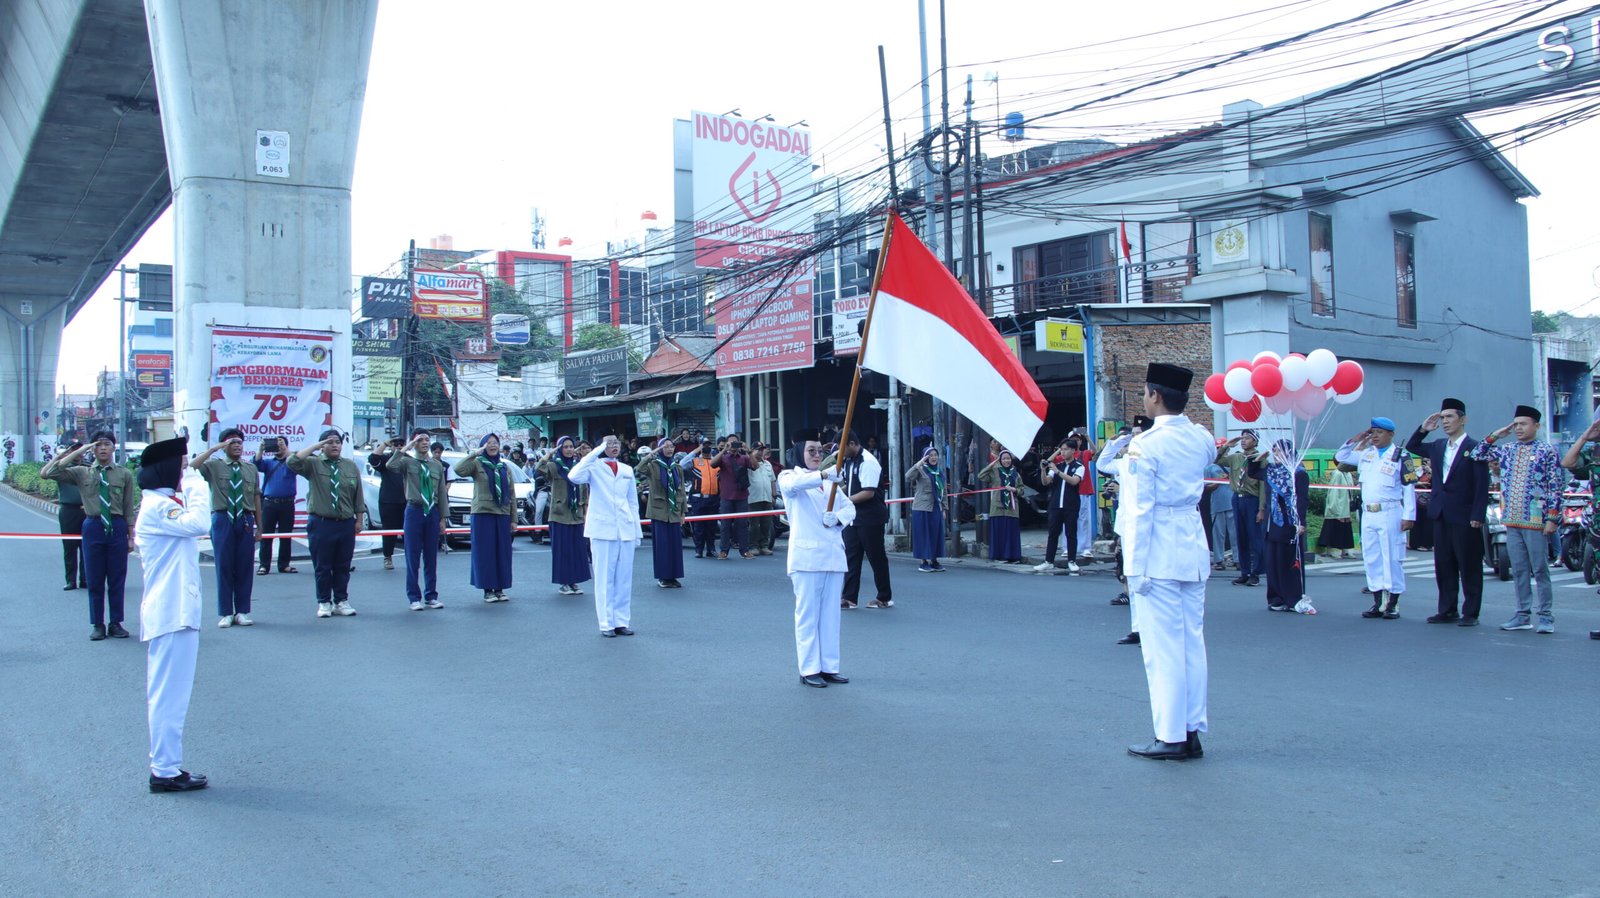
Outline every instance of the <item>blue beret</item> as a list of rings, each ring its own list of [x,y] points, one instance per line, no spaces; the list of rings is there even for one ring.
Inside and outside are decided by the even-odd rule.
[[[1375,428],[1386,430],[1392,432],[1396,431],[1396,425],[1390,418],[1379,416],[1371,419],[1371,426]]]

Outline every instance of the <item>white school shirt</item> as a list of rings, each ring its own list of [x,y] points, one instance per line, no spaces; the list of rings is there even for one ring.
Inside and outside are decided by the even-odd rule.
[[[199,537],[209,534],[211,513],[209,485],[194,470],[185,468],[182,502],[176,501],[169,490],[144,490],[138,515],[135,540],[143,572],[143,593],[140,609],[140,640],[145,641],[185,629],[200,629],[202,612],[199,561]]]
[[[620,541],[637,541],[643,539],[639,516],[637,488],[632,467],[617,459],[615,474],[603,458],[604,448],[604,444],[594,448],[568,472],[568,479],[574,483],[588,484],[590,492],[583,532],[587,538]]]

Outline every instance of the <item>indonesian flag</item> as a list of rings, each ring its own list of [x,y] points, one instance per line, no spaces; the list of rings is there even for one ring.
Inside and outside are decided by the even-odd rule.
[[[1013,451],[1026,452],[1043,423],[1049,404],[1020,362],[970,296],[896,213],[892,219],[860,360],[862,367],[892,376],[947,403]]]
[[[1123,257],[1125,261],[1131,264],[1131,244],[1128,235],[1126,220],[1120,223],[1120,245]]]

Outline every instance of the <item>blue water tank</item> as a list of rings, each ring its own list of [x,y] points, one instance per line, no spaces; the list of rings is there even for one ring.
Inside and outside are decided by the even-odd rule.
[[[1025,116],[1019,112],[1010,112],[1005,115],[1004,136],[1006,140],[1014,142],[1022,140],[1024,135],[1024,128]]]

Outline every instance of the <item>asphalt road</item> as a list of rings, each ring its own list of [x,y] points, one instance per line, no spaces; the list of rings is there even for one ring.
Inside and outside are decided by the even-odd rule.
[[[1,759],[10,787],[0,791],[0,894],[36,896],[389,895],[732,896],[1598,896],[1595,740],[1600,603],[1589,589],[1558,589],[1555,636],[1424,625],[1426,600],[1406,602],[1400,622],[1359,620],[1359,577],[1314,577],[1317,617],[1267,613],[1261,593],[1214,580],[1209,595],[1212,727],[1204,760],[1180,764],[1135,760],[1124,749],[1151,736],[1139,650],[1113,644],[1129,623],[1106,574],[1046,577],[969,562],[930,576],[895,558],[896,608],[846,613],[842,649],[851,684],[820,690],[798,686],[782,555],[747,561],[688,561],[687,589],[661,592],[650,583],[647,550],[638,556],[633,638],[598,638],[591,597],[556,596],[545,551],[521,542],[511,603],[485,606],[468,586],[465,553],[443,558],[444,611],[407,611],[400,573],[363,558],[352,582],[357,618],[314,619],[310,573],[258,580],[254,628],[219,631],[208,613],[186,741],[186,767],[212,777],[212,789],[182,796],[147,793],[143,647],[136,640],[89,642],[84,592],[62,593],[59,543],[0,541],[0,567],[10,581],[0,604]],[[0,500],[0,530],[41,530],[48,519]],[[1491,581],[1483,619],[1498,623],[1511,609],[1510,585]],[[140,591],[136,563],[128,584],[133,618]]]

